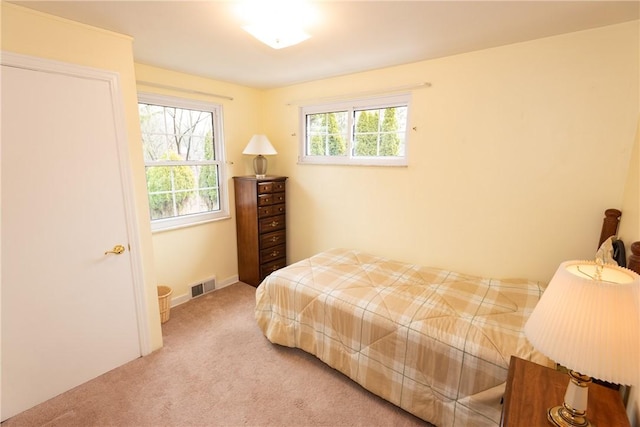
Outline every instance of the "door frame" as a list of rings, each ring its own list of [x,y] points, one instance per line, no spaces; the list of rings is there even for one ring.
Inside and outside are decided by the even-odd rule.
[[[144,356],[151,353],[151,340],[148,319],[148,309],[143,277],[143,266],[139,230],[136,218],[133,179],[131,172],[128,141],[125,122],[124,105],[121,89],[119,73],[95,68],[48,59],[13,53],[0,50],[0,65],[41,72],[45,72],[95,80],[104,81],[109,85],[114,121],[115,142],[119,161],[119,175],[122,189],[129,249],[128,253],[131,261],[132,277],[139,340],[140,354]]]

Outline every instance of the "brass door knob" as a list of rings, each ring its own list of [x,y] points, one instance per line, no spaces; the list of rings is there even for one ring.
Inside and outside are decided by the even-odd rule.
[[[105,255],[110,254],[114,254],[118,255],[122,254],[125,250],[125,247],[122,245],[116,245],[112,250],[108,251],[105,252]]]

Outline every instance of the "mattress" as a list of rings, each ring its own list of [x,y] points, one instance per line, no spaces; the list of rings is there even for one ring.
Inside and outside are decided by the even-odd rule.
[[[500,422],[501,403],[511,355],[552,367],[552,362],[534,350],[523,334],[524,324],[543,292],[541,284],[521,279],[500,280],[476,277],[435,268],[413,265],[349,249],[331,249],[272,273],[257,287],[255,317],[267,339],[276,344],[299,348],[316,356],[325,363],[346,375],[376,395],[437,426],[495,426]]]

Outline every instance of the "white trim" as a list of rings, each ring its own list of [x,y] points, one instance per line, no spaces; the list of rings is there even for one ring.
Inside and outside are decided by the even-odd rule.
[[[231,276],[226,279],[216,283],[216,290],[223,288],[236,283],[239,282],[239,277],[238,275],[235,275]]]
[[[144,356],[151,352],[151,339],[148,321],[148,315],[144,285],[139,233],[137,224],[133,197],[134,193],[130,168],[122,165],[130,165],[123,103],[118,72],[97,69],[85,66],[7,52],[0,52],[0,63],[6,66],[42,72],[52,73],[103,81],[109,84],[112,98],[112,107],[115,120],[113,124],[115,132],[123,194],[123,200],[129,243],[133,286],[136,311],[140,354]]]
[[[131,165],[125,127],[124,104],[120,85],[119,74],[111,73],[110,84],[112,95],[116,130],[118,137],[118,153],[120,161],[120,171],[123,187],[123,194],[130,244],[130,253],[132,264],[135,297],[138,314],[138,326],[140,333],[140,347],[142,356],[150,354],[152,349],[148,320],[148,314],[146,300],[146,295],[144,291],[143,266],[140,247],[141,247],[138,225],[136,220],[135,203],[133,199],[134,189],[131,168],[122,165]]]
[[[162,226],[157,226],[157,228],[153,228],[153,223],[152,226],[152,232],[153,234],[185,228],[209,223],[214,222],[231,219],[230,215],[223,216],[219,216],[214,218],[205,218],[204,215],[206,214],[194,214],[193,217],[197,216],[197,220],[192,218],[188,223],[180,224],[173,222],[170,224],[162,224]],[[161,220],[155,220],[159,222],[164,221],[168,221],[165,219]],[[176,218],[170,218],[169,220]],[[185,218],[183,217],[177,217],[180,218]]]

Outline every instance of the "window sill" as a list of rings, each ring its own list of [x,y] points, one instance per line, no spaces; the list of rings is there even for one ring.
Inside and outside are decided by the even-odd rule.
[[[163,232],[172,231],[185,228],[201,225],[214,222],[222,221],[231,219],[231,214],[226,214],[226,215],[213,218],[199,220],[195,220],[187,223],[181,224],[169,225],[165,227],[159,228],[154,228],[152,223],[152,234],[158,234]]]
[[[338,161],[316,160],[300,160],[296,163],[299,165],[312,165],[335,166],[348,166],[383,167],[408,167],[408,162],[404,161],[400,162],[364,161],[355,162],[351,161]]]

